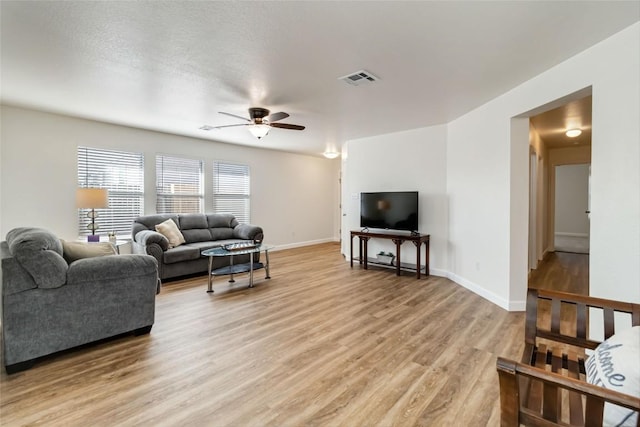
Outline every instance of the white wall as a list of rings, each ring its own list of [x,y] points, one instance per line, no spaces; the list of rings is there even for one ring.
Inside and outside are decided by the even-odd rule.
[[[430,272],[435,275],[446,275],[446,252],[448,228],[447,217],[448,203],[446,193],[446,126],[434,126],[414,130],[348,141],[343,148],[343,198],[343,253],[349,257],[349,247],[350,231],[360,229],[360,205],[359,192],[391,191],[419,191],[419,231],[424,234],[430,234]],[[375,254],[379,250],[395,252],[395,247],[391,241],[369,241],[369,255]],[[401,257],[404,262],[415,263],[415,246],[405,243],[401,249]],[[357,250],[357,240],[354,240],[354,254]]]
[[[575,235],[588,236],[589,232],[589,220],[585,212],[588,208],[588,189],[589,167],[588,163],[578,165],[566,165],[556,166],[555,216],[555,232],[559,233]]]
[[[448,124],[447,155],[447,190],[450,203],[449,266],[452,276],[472,287],[481,288],[488,298],[508,309],[523,309],[527,283],[528,147],[528,128],[513,118],[592,85],[593,91],[592,175],[592,207],[590,273],[590,289],[593,296],[640,302],[640,190],[640,95],[640,23],[637,23],[467,114]]]
[[[211,165],[214,159],[248,164],[251,169],[251,222],[264,228],[267,242],[283,248],[339,239],[336,219],[338,207],[338,181],[339,161],[283,152],[246,147],[137,129],[8,106],[2,106],[1,153],[0,234],[3,238],[10,229],[20,226],[41,226],[52,230],[62,238],[72,239],[77,237],[77,211],[75,207],[75,192],[77,185],[76,149],[78,145],[141,152],[145,153],[145,213],[155,213],[155,154],[161,153],[202,159],[206,160],[205,193],[205,211],[211,211],[212,203]]]

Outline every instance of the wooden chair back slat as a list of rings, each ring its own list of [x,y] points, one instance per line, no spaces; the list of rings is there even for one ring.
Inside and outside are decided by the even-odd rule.
[[[603,412],[604,406],[604,400],[598,398],[594,396],[587,396],[586,401],[585,427],[602,427]]]
[[[615,332],[615,318],[614,309],[606,307],[608,308],[604,308],[604,323],[605,339],[610,338]]]
[[[525,330],[525,343],[535,346],[536,344],[537,327],[538,311],[538,297],[537,293],[529,291],[527,295],[526,311]]]
[[[551,307],[551,332],[556,334],[560,334],[560,330],[561,304],[561,300],[553,298],[551,302],[552,302]]]
[[[577,303],[576,308],[576,324],[577,322],[576,333],[577,337],[581,339],[587,339],[587,307],[585,303]]]
[[[582,395],[573,391],[569,391],[569,408],[570,424],[579,426],[584,425],[583,406]],[[580,364],[577,359],[568,358],[567,365],[567,373],[570,378],[580,379]]]

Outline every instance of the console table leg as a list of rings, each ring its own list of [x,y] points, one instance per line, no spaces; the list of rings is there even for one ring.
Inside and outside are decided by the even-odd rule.
[[[367,270],[368,268],[368,238],[364,238],[364,253],[362,257],[361,255],[361,259],[364,258],[364,269]]]
[[[430,254],[430,244],[429,240],[426,240],[425,243],[426,249],[426,253],[425,258],[426,256],[425,267],[425,272],[426,276],[429,276],[430,274],[429,260]]]
[[[351,236],[350,241],[350,267],[353,268],[353,236]]]
[[[401,259],[401,246],[403,242],[399,240],[395,240],[396,246],[396,275],[400,277],[401,271],[400,273]]]
[[[417,259],[416,264],[417,269],[416,270],[417,273],[416,274],[417,279],[420,279],[421,275],[421,256],[420,251],[421,245],[418,241],[418,243],[416,246]]]

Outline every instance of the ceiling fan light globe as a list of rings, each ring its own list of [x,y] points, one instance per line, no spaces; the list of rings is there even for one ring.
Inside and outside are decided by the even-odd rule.
[[[248,127],[249,132],[255,137],[258,139],[260,139],[267,135],[270,129],[271,128],[267,125],[263,124],[255,124],[257,125],[252,125]]]

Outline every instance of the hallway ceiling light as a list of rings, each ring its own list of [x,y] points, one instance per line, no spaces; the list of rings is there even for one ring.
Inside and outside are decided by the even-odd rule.
[[[337,158],[340,154],[340,153],[333,151],[327,151],[323,153],[324,157],[328,158],[329,159],[333,159]]]
[[[579,129],[571,129],[566,131],[566,136],[572,138],[578,137],[583,132]]]

